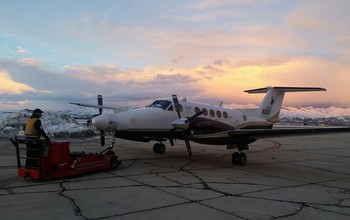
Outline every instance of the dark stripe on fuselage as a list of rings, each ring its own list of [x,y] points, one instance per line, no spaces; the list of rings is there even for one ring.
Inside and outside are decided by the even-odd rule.
[[[169,132],[169,130],[156,130],[152,131],[148,130],[131,130],[127,131],[119,131],[114,134],[118,138],[142,142],[148,142],[153,140],[158,141],[164,141],[169,138],[183,140],[182,133],[181,131]],[[236,136],[232,137],[226,136],[222,136],[219,132],[217,137],[215,137],[215,134],[202,134],[198,135],[195,132],[193,136],[189,135],[191,141],[198,143],[212,145],[218,145],[237,144],[246,145],[257,140],[252,138],[247,135]]]

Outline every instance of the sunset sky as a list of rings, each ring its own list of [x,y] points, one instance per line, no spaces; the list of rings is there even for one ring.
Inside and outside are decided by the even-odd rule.
[[[228,104],[258,104],[263,95],[245,95],[244,90],[270,86],[314,86],[327,88],[327,92],[287,94],[284,105],[288,106],[343,107],[350,108],[350,1],[346,0],[259,0],[149,0],[145,1],[123,0],[78,0],[70,1],[0,0],[0,109],[18,109],[39,107],[45,109],[70,108],[69,102],[94,103],[97,94],[103,94],[106,104],[117,106],[142,106],[151,99],[159,97],[168,97],[173,94],[193,100],[217,104],[222,100]]]

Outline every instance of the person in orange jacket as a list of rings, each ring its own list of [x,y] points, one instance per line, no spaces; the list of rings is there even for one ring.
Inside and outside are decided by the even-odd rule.
[[[34,141],[29,141],[28,140],[27,147],[27,155],[26,166],[29,167],[36,167],[40,166],[39,159],[41,144],[33,140],[39,139],[42,135],[45,139],[46,143],[50,143],[50,138],[49,138],[44,130],[43,130],[40,118],[41,117],[43,112],[42,110],[37,108],[33,112],[33,113],[27,121],[23,129],[24,133],[27,137],[27,139],[31,140],[31,139]]]

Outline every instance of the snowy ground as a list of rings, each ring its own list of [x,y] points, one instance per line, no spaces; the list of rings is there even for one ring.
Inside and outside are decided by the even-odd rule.
[[[50,137],[76,136],[74,137],[83,136],[91,136],[97,134],[91,127],[87,127],[85,123],[87,119],[91,119],[94,115],[99,113],[96,109],[82,107],[67,110],[55,111],[45,111],[41,119],[44,128]],[[329,125],[350,125],[350,108],[338,108],[334,107],[326,108],[317,108],[307,107],[303,108],[289,107],[283,107],[280,116],[280,122],[287,124],[307,124],[318,125],[322,124]],[[32,111],[28,110],[20,110],[18,111],[0,111],[0,137],[12,137],[16,134],[22,131],[24,125],[27,119],[31,114]]]
[[[75,114],[71,114],[67,111],[68,112],[60,111],[45,111],[43,114],[41,119],[43,127],[47,134],[52,137],[71,136],[90,136],[94,135],[94,131],[92,130],[80,121],[74,118],[79,117]],[[0,137],[12,137],[16,134],[22,131],[25,123],[28,118],[33,112],[29,110],[21,110],[19,111],[14,111],[8,112],[6,111],[0,112]],[[89,115],[85,112],[80,115],[80,119],[81,118],[88,117],[88,118],[93,117],[93,114]]]

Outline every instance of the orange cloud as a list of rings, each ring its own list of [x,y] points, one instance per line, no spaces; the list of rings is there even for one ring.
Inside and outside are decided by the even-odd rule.
[[[243,94],[243,90],[257,87],[274,86],[307,86],[326,87],[329,91],[324,93],[292,94],[287,95],[286,103],[290,105],[321,104],[340,105],[338,104],[347,105],[350,103],[350,94],[347,92],[350,80],[350,64],[307,56],[297,56],[287,59],[285,58],[275,63],[272,61],[277,59],[272,57],[270,62],[258,64],[260,62],[254,61],[250,65],[248,61],[241,66],[225,66],[226,69],[232,68],[231,71],[225,70],[228,74],[216,76],[209,80],[202,80],[200,83],[208,95],[211,94],[215,97],[234,101],[232,97],[237,96],[242,97],[240,100],[246,99],[247,103],[252,101],[256,103],[261,100],[262,96],[247,95]]]
[[[19,83],[14,81],[6,71],[1,71],[0,69],[0,94],[19,94],[23,92],[29,91],[33,91],[35,90],[31,87],[23,83]]]
[[[350,64],[336,60],[331,60],[309,56],[297,56],[277,55],[260,59],[256,59],[234,62],[228,59],[220,59],[208,64],[186,67],[166,66],[156,66],[139,69],[122,69],[114,65],[82,66],[72,68],[70,74],[86,81],[96,82],[102,85],[108,83],[118,83],[127,84],[132,81],[132,86],[143,88],[144,85],[155,83],[162,84],[160,79],[170,80],[173,85],[182,85],[200,92],[192,94],[182,94],[192,99],[201,98],[213,98],[219,100],[223,100],[227,103],[252,103],[257,104],[262,100],[262,95],[249,95],[243,92],[244,90],[268,86],[306,86],[325,87],[329,91],[324,93],[287,94],[285,105],[293,105],[322,104],[347,106],[350,102],[350,94],[346,93],[350,79]],[[185,76],[190,77],[185,80]],[[136,87],[134,91],[139,91]]]

